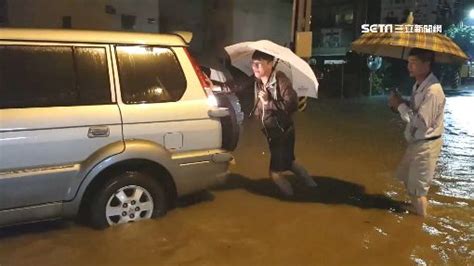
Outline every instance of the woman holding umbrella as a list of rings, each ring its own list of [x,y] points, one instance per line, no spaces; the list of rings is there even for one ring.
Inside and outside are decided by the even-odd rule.
[[[259,41],[243,42],[224,47],[229,55],[232,65],[248,75],[254,75],[256,79],[255,88],[255,95],[256,105],[254,109],[255,115],[262,121],[262,130],[267,138],[271,154],[271,159],[269,173],[270,177],[285,195],[289,196],[293,194],[293,190],[290,184],[283,176],[283,172],[291,171],[303,179],[307,185],[313,187],[317,186],[306,170],[295,161],[294,151],[295,137],[292,115],[297,109],[297,97],[306,97],[317,98],[318,82],[314,73],[308,63],[295,54],[289,49],[268,40],[257,40]]]
[[[271,155],[269,174],[270,177],[283,193],[287,196],[293,195],[293,190],[291,184],[283,177],[283,172],[287,171],[291,171],[303,179],[306,184],[311,187],[317,186],[304,167],[298,164],[295,160],[294,150],[295,138],[295,133],[293,124],[292,115],[297,109],[297,95],[288,77],[282,71],[274,71],[274,57],[261,51],[256,50],[252,55],[252,69],[256,79],[255,87],[256,97],[256,105],[254,114],[262,121],[262,130],[266,137],[270,149]]]

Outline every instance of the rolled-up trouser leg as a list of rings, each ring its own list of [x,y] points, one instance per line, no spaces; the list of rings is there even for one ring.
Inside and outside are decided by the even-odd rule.
[[[399,165],[395,176],[402,181],[403,181],[406,187],[408,194],[413,197],[417,197],[426,196],[430,187],[432,181],[442,145],[442,138],[431,141],[418,141],[409,144],[405,153]]]
[[[315,181],[312,178],[304,167],[296,162],[297,161],[293,161],[291,169],[291,171],[297,175],[298,177],[302,178],[306,185],[310,187],[316,187],[317,185]]]

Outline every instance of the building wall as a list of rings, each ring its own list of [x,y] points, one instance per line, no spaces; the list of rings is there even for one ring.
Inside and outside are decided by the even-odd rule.
[[[179,30],[193,31],[193,40],[190,47],[192,51],[204,65],[218,66],[225,56],[224,47],[231,44],[244,41],[263,39],[268,39],[283,45],[289,44],[291,40],[292,0],[209,0],[196,1],[192,0],[160,0],[160,27],[163,32]]]
[[[7,3],[7,1],[5,0],[0,0],[0,27],[2,26],[6,26],[8,23]]]
[[[382,0],[382,4],[381,13],[382,22],[386,22],[387,18],[394,17],[398,23],[402,23],[406,21],[407,15],[410,11],[414,12],[415,16],[415,23],[422,24],[434,24],[439,20],[441,15],[437,7],[442,7],[445,3],[448,6],[443,8],[453,9],[454,7],[455,0],[387,0]]]
[[[193,39],[191,43],[191,50],[195,53],[204,49],[206,41],[206,33],[208,30],[207,16],[204,15],[207,0],[198,1],[186,0],[162,0],[159,7],[160,11],[160,20],[159,20],[161,32],[184,31],[189,31],[193,33]]]
[[[132,5],[130,0],[8,0],[8,27],[62,28],[62,16],[71,16],[72,20],[72,28],[81,29],[91,29],[122,30],[121,18],[122,14],[136,16],[136,23],[133,31],[157,32],[159,30],[158,23],[158,0],[134,0]],[[106,4],[113,6],[116,12],[115,14],[106,14],[105,9]],[[149,23],[148,18],[154,19],[154,22]]]
[[[261,39],[268,39],[282,45],[288,45],[291,41],[291,34],[293,1],[289,0],[261,0],[257,1],[253,0],[234,0],[233,22],[233,29],[232,42],[237,42]]]
[[[313,54],[320,56],[332,56],[336,55],[341,56],[345,55],[351,43],[356,35],[354,29],[361,18],[365,18],[365,14],[360,14],[358,7],[363,5],[361,5],[358,0],[357,2],[347,0],[345,1],[333,1],[313,2],[313,15],[314,15],[312,27],[313,33]],[[365,12],[365,7],[361,9]]]

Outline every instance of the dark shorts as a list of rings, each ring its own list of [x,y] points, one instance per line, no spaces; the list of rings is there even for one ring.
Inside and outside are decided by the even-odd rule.
[[[279,172],[291,170],[293,161],[295,160],[294,150],[295,140],[295,133],[294,128],[292,125],[282,137],[276,138],[271,139],[267,137],[267,142],[268,142],[271,155],[270,164],[270,170],[274,172]]]

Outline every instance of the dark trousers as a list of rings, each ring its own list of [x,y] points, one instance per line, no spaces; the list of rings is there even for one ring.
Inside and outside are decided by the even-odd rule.
[[[271,129],[267,129],[266,132],[267,142],[268,142],[271,155],[270,166],[270,171],[279,172],[288,171],[292,169],[292,164],[295,159],[294,151],[295,139],[295,132],[293,124],[285,132],[281,132],[280,128]]]

